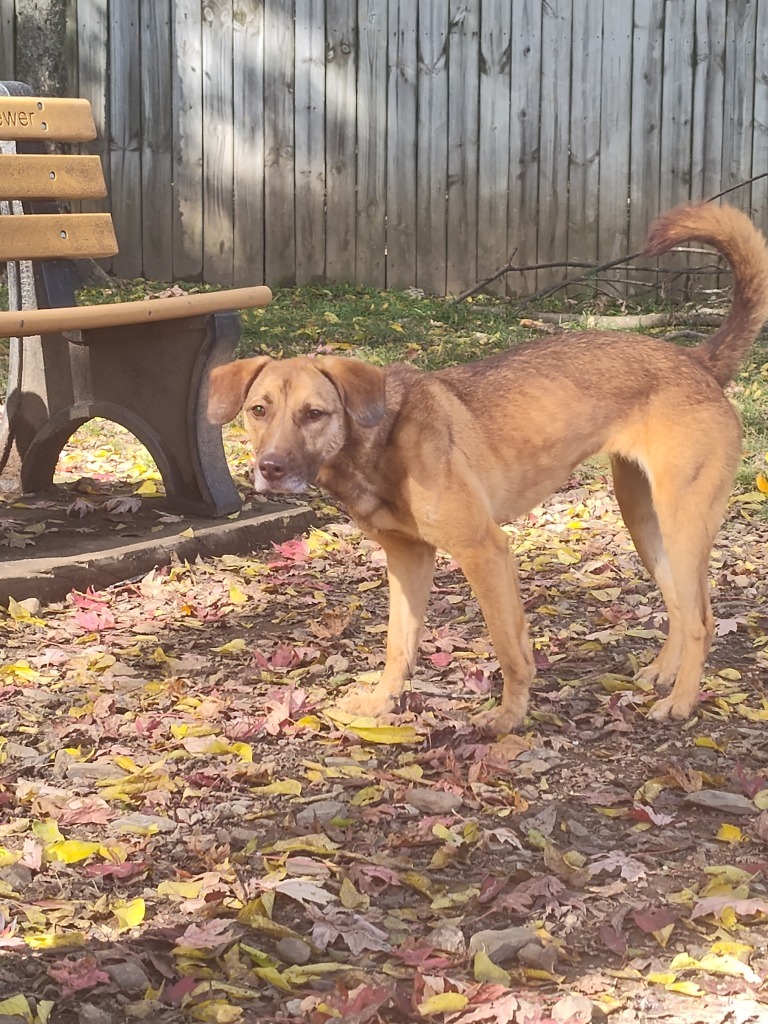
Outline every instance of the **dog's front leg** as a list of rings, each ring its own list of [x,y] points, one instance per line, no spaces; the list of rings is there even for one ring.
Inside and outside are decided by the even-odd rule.
[[[524,611],[520,597],[517,571],[507,535],[493,523],[489,525],[483,542],[469,549],[453,552],[460,564],[480,604],[503,675],[503,691],[500,706],[474,716],[473,723],[483,732],[492,736],[507,733],[522,724],[528,704],[529,690],[535,675],[535,668]]]
[[[372,536],[383,546],[386,555],[389,586],[389,617],[385,668],[379,681],[373,690],[358,689],[349,694],[341,704],[344,709],[359,714],[375,716],[391,711],[395,700],[414,668],[435,567],[435,548],[423,542],[388,534]]]

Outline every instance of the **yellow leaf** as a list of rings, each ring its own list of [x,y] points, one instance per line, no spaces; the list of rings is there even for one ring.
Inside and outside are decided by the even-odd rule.
[[[418,1006],[418,1011],[420,1015],[425,1016],[442,1013],[449,1013],[461,1011],[468,1005],[469,999],[464,995],[457,992],[447,992],[434,995],[427,999]]]
[[[689,981],[674,982],[665,986],[666,990],[671,992],[675,992],[686,995],[697,997],[703,996],[704,992],[696,983]]]
[[[246,641],[241,638],[236,638],[229,642],[220,646],[212,648],[214,651],[222,653],[236,653],[242,651],[246,648]]]
[[[28,934],[24,936],[25,943],[33,949],[51,949],[80,948],[85,946],[85,934],[78,932],[71,932],[59,934],[50,933],[40,934]]]
[[[145,903],[144,899],[139,897],[129,901],[121,900],[117,900],[112,907],[112,911],[118,922],[119,931],[127,930],[136,927],[144,920],[145,914]]]
[[[367,907],[369,903],[368,897],[358,891],[352,882],[348,877],[344,877],[340,889],[339,897],[342,904],[346,909],[355,909],[359,907]]]
[[[180,532],[179,536],[185,537],[186,538],[190,538],[194,537],[194,528],[190,527]]]
[[[184,899],[193,899],[199,897],[202,887],[202,881],[184,881],[162,880],[157,887],[157,891],[159,895],[175,896]]]
[[[345,728],[364,742],[387,744],[412,744],[417,742],[417,734],[415,728],[411,726],[357,726],[350,724]]]
[[[380,800],[383,796],[383,790],[378,786],[369,786],[361,789],[352,798],[350,802],[353,806],[367,806]]]
[[[654,937],[662,948],[666,948],[667,944],[675,926],[673,921],[662,928],[657,930],[652,933]]]
[[[365,592],[370,590],[381,586],[382,580],[378,579],[380,580],[376,580],[360,583],[357,588],[358,592]]]
[[[65,840],[53,843],[45,847],[45,854],[53,861],[60,861],[68,864],[77,863],[92,856],[101,849],[101,844],[97,842],[88,842],[77,840]]]
[[[157,486],[153,480],[148,479],[143,481],[136,490],[135,493],[143,495],[156,495],[158,492]]]
[[[33,1018],[29,1003],[24,995],[20,994],[0,1001],[0,1014],[10,1017],[17,1016],[22,1018],[32,1024]]]
[[[291,985],[283,975],[275,967],[266,967],[262,968],[257,968],[253,971],[258,977],[279,989],[285,991],[291,991]]]
[[[722,824],[716,834],[716,838],[721,841],[731,843],[738,843],[743,841],[743,835],[740,828],[731,824]]]
[[[241,590],[237,586],[232,585],[229,590],[229,599],[231,604],[236,605],[241,605],[248,602],[248,595]]]
[[[493,984],[500,984],[505,987],[509,987],[511,983],[511,978],[510,974],[494,963],[485,951],[482,949],[475,954],[473,965],[474,979],[479,982]]]
[[[768,478],[761,473],[757,475],[756,480],[756,484],[757,488],[761,493],[768,494]]]
[[[722,678],[729,681],[737,681],[743,677],[737,669],[731,668],[723,668],[717,672],[718,677]]]
[[[768,809],[768,789],[762,789],[757,793],[753,799],[753,801],[758,809],[763,810]]]
[[[60,831],[57,822],[52,819],[47,819],[43,821],[34,822],[32,826],[33,835],[45,844],[50,844],[63,841],[64,837]]]
[[[668,972],[652,972],[647,975],[647,981],[655,984],[668,985],[675,981],[676,977],[676,974]]]
[[[39,1021],[39,1024],[48,1024],[55,1004],[52,1000],[39,1000],[36,1007],[37,1015],[37,1020],[35,1024]]]
[[[302,791],[302,785],[300,781],[293,779],[287,779],[285,780],[277,780],[267,785],[259,787],[252,787],[251,792],[255,794],[263,794],[300,796]]]
[[[253,763],[253,751],[251,745],[242,741],[234,741],[230,743],[230,750],[238,756],[242,762]]]
[[[722,752],[723,748],[711,737],[707,736],[697,736],[694,740],[694,745],[701,747],[712,749]]]
[[[242,1008],[222,1000],[207,1000],[199,1004],[191,1010],[191,1016],[193,1020],[203,1022],[207,1024],[232,1024],[242,1018],[244,1012]]]

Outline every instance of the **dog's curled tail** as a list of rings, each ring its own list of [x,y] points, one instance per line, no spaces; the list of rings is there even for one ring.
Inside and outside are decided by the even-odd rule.
[[[711,337],[694,351],[705,363],[717,381],[723,386],[733,379],[747,355],[755,338],[768,317],[768,250],[765,239],[743,212],[731,206],[704,203],[681,205],[661,215],[652,225],[646,242],[645,254],[657,256],[686,241],[702,242],[712,246],[729,261],[734,275],[734,291],[731,309],[722,325]]]

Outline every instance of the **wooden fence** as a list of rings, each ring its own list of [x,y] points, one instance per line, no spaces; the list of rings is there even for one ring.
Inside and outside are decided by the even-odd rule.
[[[68,9],[71,88],[92,101],[102,137],[95,149],[107,164],[111,206],[122,251],[112,267],[120,275],[203,280],[225,284],[339,282],[457,292],[506,263],[602,262],[639,248],[652,215],[682,199],[708,197],[768,170],[768,0],[136,0],[62,0]],[[729,195],[768,231],[768,178],[763,177]],[[21,0],[0,0],[0,77],[13,76],[13,23]],[[508,291],[525,294],[563,277],[561,266],[507,276]]]

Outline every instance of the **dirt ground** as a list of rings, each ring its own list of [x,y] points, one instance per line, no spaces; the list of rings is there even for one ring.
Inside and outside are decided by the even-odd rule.
[[[382,665],[387,597],[381,555],[339,512],[316,500],[323,528],[269,550],[166,569],[100,593],[75,594],[53,607],[12,606],[0,625],[0,1021],[107,1024],[126,1021],[396,1022],[414,1020],[527,1024],[668,1021],[741,1024],[768,1021],[768,812],[768,599],[765,501],[757,494],[734,500],[711,565],[717,632],[698,714],[682,725],[658,725],[645,718],[655,694],[632,680],[665,635],[659,597],[638,562],[601,473],[582,476],[509,532],[520,566],[539,674],[525,731],[491,744],[474,732],[469,718],[498,693],[498,669],[475,601],[457,565],[441,558],[416,675],[396,714],[383,721],[351,719],[334,708],[348,686],[370,682]],[[124,534],[159,525],[152,506],[106,510],[103,502],[130,500],[129,490],[105,497],[97,475],[65,495],[100,507],[57,517],[53,544],[82,529]],[[50,524],[35,536],[20,510],[6,507],[2,534],[48,544]]]

